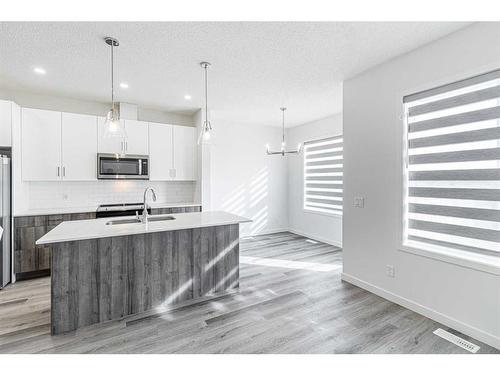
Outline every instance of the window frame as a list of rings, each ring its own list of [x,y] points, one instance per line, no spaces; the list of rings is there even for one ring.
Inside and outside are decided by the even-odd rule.
[[[458,74],[454,74],[438,80],[428,82],[409,89],[401,90],[395,99],[397,107],[401,108],[400,120],[401,140],[400,157],[402,172],[399,176],[402,179],[400,185],[400,201],[399,208],[400,212],[399,229],[399,245],[397,250],[403,253],[418,256],[484,272],[495,275],[500,275],[500,257],[491,255],[480,254],[453,249],[443,251],[436,249],[416,247],[406,243],[407,234],[406,233],[407,226],[406,219],[408,200],[408,165],[409,157],[408,120],[407,105],[403,101],[404,97],[412,94],[442,86],[471,77],[483,74],[498,69],[498,63],[481,69],[474,69]]]
[[[306,162],[305,147],[306,143],[315,142],[321,141],[326,139],[341,136],[343,137],[343,132],[332,134],[324,135],[307,140],[302,142],[302,161],[301,165],[302,171],[301,179],[302,187],[302,203],[301,201],[302,212],[309,214],[314,214],[322,216],[330,217],[343,218],[344,202],[344,189],[343,185],[344,181],[342,174],[342,213],[334,212],[323,212],[310,209],[305,207],[306,191],[306,181],[305,176],[306,172],[305,167]],[[342,152],[342,156],[344,156],[344,145]],[[343,160],[342,164],[344,168],[344,159]]]

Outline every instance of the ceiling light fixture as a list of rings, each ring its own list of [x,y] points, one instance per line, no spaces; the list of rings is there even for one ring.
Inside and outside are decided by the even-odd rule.
[[[191,100],[192,99],[191,95],[185,95],[184,98],[186,100]]]
[[[284,156],[287,154],[299,154],[301,150],[301,146],[300,142],[296,150],[286,151],[285,149],[286,145],[285,140],[285,125],[284,114],[287,108],[283,107],[279,108],[282,112],[282,140],[281,147],[280,151],[270,151],[269,146],[270,145],[266,145],[266,151],[268,155],[280,155]]]
[[[201,62],[200,65],[204,71],[204,80],[205,100],[204,119],[198,140],[198,144],[203,143],[207,143],[210,141],[212,128],[208,115],[208,86],[207,69],[211,64],[208,62]]]
[[[46,70],[40,67],[36,67],[32,70],[37,74],[41,75],[45,75],[46,74]]]
[[[127,83],[123,82],[121,84],[120,82],[120,87],[124,89],[130,88],[129,87],[129,85]]]
[[[120,120],[118,111],[115,107],[114,96],[114,48],[119,46],[119,42],[117,39],[110,37],[106,37],[105,41],[111,48],[111,108],[108,112],[106,118],[105,125],[104,138],[119,137],[125,139],[127,137],[124,126],[123,122]]]

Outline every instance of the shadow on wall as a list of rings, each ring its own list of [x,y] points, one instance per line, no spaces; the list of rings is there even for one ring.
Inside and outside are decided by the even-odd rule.
[[[223,198],[222,209],[229,212],[246,217],[251,218],[253,222],[246,225],[243,231],[245,235],[255,235],[264,231],[268,223],[268,206],[267,202],[269,185],[269,175],[267,167],[262,167],[257,173],[253,174],[248,181],[240,185]]]

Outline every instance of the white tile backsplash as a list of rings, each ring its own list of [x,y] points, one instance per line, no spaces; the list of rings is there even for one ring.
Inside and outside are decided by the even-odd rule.
[[[29,209],[79,207],[113,203],[129,203],[142,202],[144,189],[149,186],[153,188],[157,195],[157,202],[168,203],[176,203],[193,202],[196,183],[191,181],[164,181],[160,182],[124,180],[114,181],[99,180],[82,182],[78,181],[36,182],[29,182]]]

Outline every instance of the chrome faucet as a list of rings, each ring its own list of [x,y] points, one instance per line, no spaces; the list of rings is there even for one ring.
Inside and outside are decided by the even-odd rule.
[[[155,192],[153,188],[149,187],[147,188],[146,188],[144,192],[143,203],[144,206],[142,218],[142,222],[143,224],[147,224],[148,222],[148,206],[146,202],[148,190],[149,192],[149,189],[152,193],[153,201],[156,201],[157,197]]]

